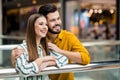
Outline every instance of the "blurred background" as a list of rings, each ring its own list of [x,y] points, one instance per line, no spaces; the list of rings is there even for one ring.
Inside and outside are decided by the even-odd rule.
[[[115,0],[100,0],[102,1],[96,0],[51,0],[53,1],[49,0],[2,0],[2,4],[1,8],[2,12],[2,24],[3,22],[2,33],[3,35],[22,36],[24,36],[26,29],[26,21],[29,15],[30,15],[37,12],[40,5],[47,3],[52,3],[56,5],[59,9],[61,14],[61,16],[63,23],[63,29],[65,29],[72,32],[78,37],[81,39],[90,40],[102,40],[111,39],[115,40],[117,35],[116,32],[117,27],[116,23],[117,7],[117,1]]]
[[[90,54],[91,58],[91,63],[94,62],[100,62],[120,60],[120,43],[115,44],[108,41],[113,41],[115,42],[120,40],[120,1],[118,0],[0,0],[0,43],[2,48],[2,45],[7,45],[20,44],[24,38],[25,36],[26,28],[26,24],[28,17],[32,14],[37,12],[39,8],[42,4],[50,3],[55,4],[58,8],[60,12],[61,17],[63,24],[62,28],[69,31],[73,33],[79,38],[81,42],[85,43],[86,42],[91,42],[100,43],[105,41],[109,43],[108,44],[98,45],[92,46],[94,45],[89,46],[85,46],[88,50]],[[111,70],[93,71],[86,72],[80,73],[75,73],[75,80],[120,80],[120,69],[109,69]],[[11,67],[10,57],[11,53],[11,50],[0,50],[0,67],[2,68],[6,68]],[[12,80],[14,80],[12,79],[18,80],[18,78],[8,78]],[[5,78],[0,78],[0,80],[8,80]]]

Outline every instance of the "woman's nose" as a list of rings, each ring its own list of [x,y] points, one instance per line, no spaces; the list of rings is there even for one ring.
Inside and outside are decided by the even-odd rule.
[[[42,27],[48,29],[48,27],[49,26],[45,25]]]

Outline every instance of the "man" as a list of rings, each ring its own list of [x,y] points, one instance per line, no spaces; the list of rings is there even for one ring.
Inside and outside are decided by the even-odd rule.
[[[73,63],[72,62],[80,64],[85,65],[90,63],[90,57],[88,52],[84,46],[82,44],[76,37],[76,36],[71,33],[66,31],[67,30],[61,30],[62,24],[59,12],[56,6],[51,4],[44,4],[46,5],[42,5],[39,9],[39,13],[43,14],[47,19],[48,25],[48,30],[47,37],[50,43],[48,43],[48,45],[49,49],[53,50],[65,56],[69,59],[69,63]],[[74,80],[74,77],[73,73],[63,73],[61,74],[54,74],[50,75],[51,80]],[[12,55],[14,55],[18,53],[18,50],[17,53],[16,52],[14,49],[12,52]]]

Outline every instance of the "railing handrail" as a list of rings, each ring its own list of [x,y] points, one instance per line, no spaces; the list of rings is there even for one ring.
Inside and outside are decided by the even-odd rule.
[[[13,44],[15,45],[0,45],[0,50],[11,50],[16,47],[17,47],[18,44]]]
[[[37,75],[50,74],[54,74],[52,73],[56,74],[59,73],[74,72],[82,72],[91,71],[98,70],[111,69],[115,69],[120,68],[120,61],[114,61],[116,62],[111,61],[109,64],[109,62],[105,62],[101,63],[100,62],[96,63],[92,63],[88,65],[84,66],[82,65],[72,64],[64,66],[61,68],[52,67],[48,67],[41,71],[40,74],[35,74]],[[85,47],[93,46],[97,46],[112,45],[120,45],[120,41],[116,41],[114,40],[112,41],[101,41],[97,42],[99,41],[91,42],[82,42]],[[19,77],[20,75],[21,74],[17,74],[14,68],[8,68],[4,69],[6,68],[2,69],[1,67],[0,72],[0,78],[11,77]],[[0,45],[0,50],[10,50],[17,46],[19,44],[16,44],[12,45]]]
[[[105,62],[101,62],[93,63],[83,66],[84,65],[72,64],[66,65],[60,68],[54,67],[48,67],[43,70],[38,74],[34,74],[37,75],[52,74],[64,73],[71,72],[79,72],[94,71],[99,70],[112,69],[116,69],[120,68],[120,61],[109,61]],[[20,77],[20,74],[17,74],[15,69],[13,68],[5,68],[7,69],[3,68],[5,69],[0,69],[0,78],[11,77]]]
[[[101,41],[87,42],[82,42],[85,47],[95,46],[99,46],[112,45],[120,45],[120,40],[109,40],[105,41]],[[0,50],[11,50],[19,44],[12,44],[10,45],[0,45]]]
[[[4,35],[0,35],[0,39],[11,39],[18,40],[22,40],[26,38],[23,36],[16,36]]]
[[[102,40],[100,41],[96,41],[86,42],[82,42],[84,46],[88,47],[91,46],[99,46],[112,45],[120,45],[120,40]]]

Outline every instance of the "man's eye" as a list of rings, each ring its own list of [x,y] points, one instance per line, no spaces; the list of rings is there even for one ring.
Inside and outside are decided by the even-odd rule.
[[[59,17],[56,19],[59,20],[61,18]]]
[[[52,22],[56,20],[54,19],[53,19],[49,21],[51,21]]]

